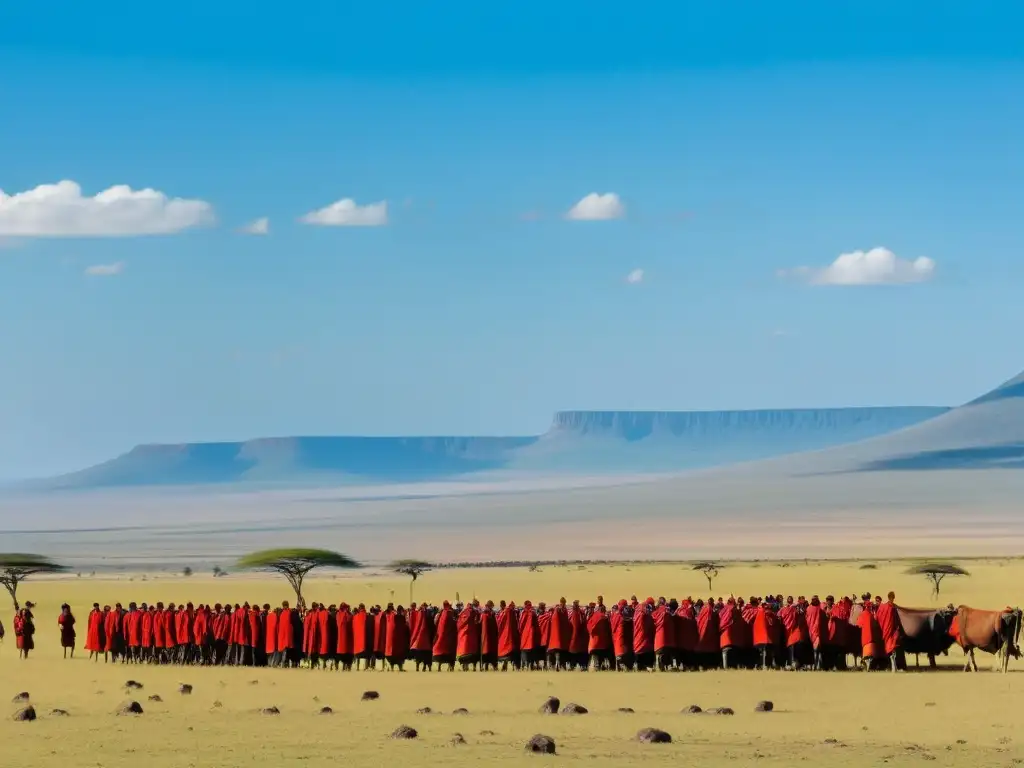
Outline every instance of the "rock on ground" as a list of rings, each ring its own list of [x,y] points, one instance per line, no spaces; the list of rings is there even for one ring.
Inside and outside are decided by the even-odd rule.
[[[28,702],[30,698],[30,694],[24,691],[19,693],[12,698],[12,702],[13,704]]]
[[[413,728],[402,724],[391,733],[390,738],[395,739],[416,739],[419,733]]]
[[[642,743],[671,743],[671,736],[667,732],[654,728],[644,728],[637,732],[636,740]]]
[[[616,710],[620,713],[629,714],[631,714],[635,712],[634,708],[628,707],[621,707]]]
[[[119,715],[139,715],[143,714],[143,707],[136,701],[130,701],[122,704],[116,713]]]
[[[179,693],[183,695],[190,695],[193,691],[193,686],[189,684],[181,684],[178,689]]]
[[[362,694],[361,699],[363,701],[371,701],[379,699],[380,695],[377,691],[366,691]]]
[[[261,714],[266,715],[280,715],[280,710],[275,706],[272,706],[261,709]]]
[[[459,745],[463,745],[467,743],[465,739],[461,733],[456,733],[452,735],[449,743],[454,746]]]
[[[31,704],[19,710],[13,715],[13,720],[21,722],[28,722],[36,720],[37,716],[34,708]]]
[[[125,689],[139,690],[143,689],[143,685],[135,680],[128,680],[125,684]]]
[[[536,734],[526,744],[525,749],[529,752],[543,754],[556,754],[556,743],[551,737],[541,734]]]
[[[542,714],[557,714],[559,711],[561,703],[559,698],[555,697],[549,697],[541,706],[538,711]]]
[[[50,711],[51,716],[62,717],[70,716],[68,710],[57,708]]]
[[[453,711],[452,715],[469,715],[469,710],[465,708],[458,708]]]
[[[718,707],[716,708],[711,708],[707,710],[707,714],[722,715],[733,715],[735,714],[733,709],[729,707]]]
[[[161,696],[157,694],[153,694],[148,697],[148,700],[154,702],[158,702],[158,703],[163,701]]]
[[[319,710],[319,714],[326,715],[333,714],[333,709],[329,706],[324,706]]]
[[[422,715],[432,714],[433,711],[431,707],[427,706],[428,707],[422,707],[415,712]]]
[[[588,710],[580,704],[570,703],[560,709],[560,714],[565,715],[574,715],[587,714]]]
[[[701,707],[694,704],[695,705],[690,705],[682,710],[682,714],[698,714],[703,711]]]
[[[762,700],[757,703],[754,708],[754,712],[770,712],[774,710],[774,705],[772,701],[768,700]]]

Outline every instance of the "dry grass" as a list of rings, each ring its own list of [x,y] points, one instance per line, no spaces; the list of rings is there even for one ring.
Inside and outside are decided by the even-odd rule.
[[[745,764],[789,766],[801,762],[826,762],[834,766],[919,764],[1008,766],[1024,761],[1024,739],[1016,728],[1024,698],[1024,676],[941,672],[904,674],[741,672],[662,674],[508,673],[339,673],[305,670],[202,669],[111,665],[61,660],[55,616],[60,602],[71,601],[82,623],[92,601],[278,601],[291,597],[283,581],[249,576],[187,578],[139,574],[112,579],[74,577],[26,583],[21,598],[37,602],[37,651],[27,663],[18,661],[11,635],[0,652],[0,694],[7,700],[22,689],[30,692],[41,719],[33,723],[0,722],[6,764],[41,766],[244,766],[279,765],[283,759],[317,767],[343,760],[370,767],[400,760],[405,766],[552,763],[631,765],[650,755],[698,765]],[[541,599],[666,595],[707,594],[704,577],[680,565],[575,567],[432,571],[416,583],[416,599],[486,598]],[[902,574],[908,564],[874,560],[878,569],[863,571],[857,562],[726,565],[715,582],[714,594],[821,594],[895,590],[901,604],[932,605],[927,580]],[[1004,560],[971,562],[971,578],[946,579],[942,601],[996,608],[1017,603],[1024,563]],[[307,599],[329,602],[408,602],[408,579],[362,573],[322,577],[309,582]],[[589,707],[588,716],[537,716],[536,707],[550,694]],[[130,677],[145,684],[133,697],[142,702],[146,714],[130,718],[114,716]],[[525,756],[522,745],[538,731],[556,738],[557,757]],[[637,730],[652,725],[673,735],[672,745],[640,745],[632,740]],[[692,703],[735,708],[734,717],[679,714]],[[387,737],[401,723],[418,728],[419,740],[394,742]],[[763,697],[776,702],[773,714],[754,714],[753,705]],[[359,694],[370,688],[381,692],[380,701],[361,703]],[[196,690],[190,698],[176,694],[178,682],[192,683]],[[279,716],[259,715],[257,709],[273,705],[282,710]],[[53,708],[69,710],[69,718],[49,717]],[[415,715],[425,705],[442,714]],[[457,731],[468,744],[448,744]],[[324,705],[334,708],[333,716],[316,714]],[[618,707],[633,707],[635,714],[616,713]],[[149,703],[151,694],[160,694],[163,703]],[[449,714],[465,706],[470,715]],[[948,663],[961,661],[955,648]]]

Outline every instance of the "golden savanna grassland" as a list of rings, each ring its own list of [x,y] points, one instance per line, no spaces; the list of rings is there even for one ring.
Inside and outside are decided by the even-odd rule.
[[[18,597],[36,602],[37,648],[28,661],[19,661],[10,632],[9,605],[3,616],[10,633],[0,651],[0,694],[7,699],[28,690],[40,716],[34,724],[0,720],[5,765],[121,767],[332,765],[342,761],[365,766],[572,764],[626,766],[654,758],[678,764],[786,766],[821,763],[836,766],[932,764],[1006,766],[1024,763],[1024,679],[1022,662],[1012,662],[1008,676],[989,672],[993,659],[979,654],[980,674],[960,673],[962,653],[954,647],[940,670],[902,673],[726,672],[688,673],[414,673],[125,666],[89,662],[82,651],[73,661],[63,661],[56,620],[61,602],[71,602],[79,621],[81,643],[90,604],[140,601],[278,602],[293,597],[285,581],[264,575],[192,576],[154,573],[104,577],[85,574],[26,582]],[[682,565],[621,565],[603,566],[441,570],[426,574],[415,585],[416,600],[471,599],[593,600],[600,593],[609,601],[628,596],[708,596],[705,578]],[[813,594],[896,591],[899,604],[936,606],[923,577],[905,575],[906,562],[811,562],[727,564],[715,581],[713,595]],[[1019,604],[1024,560],[958,560],[972,575],[943,581],[941,601],[990,608]],[[326,574],[307,581],[306,600],[358,603],[409,602],[409,579],[366,570]],[[539,716],[536,708],[550,694],[588,707],[589,715]],[[128,696],[122,685],[131,677],[145,686],[133,695],[146,709],[142,716],[120,717],[113,713]],[[556,757],[527,755],[522,747],[534,733],[548,734],[558,743]],[[671,745],[640,745],[633,738],[641,727],[659,727],[673,736]],[[690,704],[733,707],[735,716],[685,715],[679,711]],[[393,741],[387,735],[404,723],[420,731],[415,741]],[[777,709],[768,715],[752,711],[758,699],[772,699]],[[359,701],[368,688],[381,692],[376,702]],[[195,686],[191,697],[177,694],[179,682]],[[279,716],[259,715],[259,708],[278,706]],[[454,733],[462,733],[467,744],[451,746]],[[50,716],[53,708],[68,710],[69,717]],[[332,706],[334,715],[317,714],[322,706]],[[441,714],[417,715],[422,706]],[[469,715],[450,714],[463,706]]]

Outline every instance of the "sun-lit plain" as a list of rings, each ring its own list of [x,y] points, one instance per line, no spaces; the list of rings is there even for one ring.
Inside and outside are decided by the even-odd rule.
[[[83,642],[88,605],[130,601],[277,602],[292,597],[285,581],[265,575],[185,576],[166,573],[66,576],[26,582],[18,597],[36,602],[37,647],[28,661],[19,661],[10,630],[0,650],[0,694],[7,699],[27,690],[40,716],[33,724],[2,720],[0,734],[9,764],[40,766],[94,765],[101,766],[262,766],[291,762],[320,767],[343,761],[363,765],[518,765],[527,762],[622,766],[653,758],[704,765],[791,765],[804,762],[834,765],[1015,765],[1024,760],[1024,739],[1018,728],[1024,693],[1021,662],[1012,662],[1008,676],[990,672],[994,658],[979,654],[980,674],[960,673],[962,654],[955,646],[935,670],[905,673],[719,672],[697,673],[405,673],[133,666],[89,662],[81,648],[73,661],[63,661],[56,621],[61,602],[73,604]],[[959,560],[972,575],[943,580],[941,600],[935,601],[925,578],[906,575],[907,561],[866,561],[726,564],[715,581],[711,594],[841,594],[895,590],[900,604],[924,607],[954,602],[990,609],[1016,604],[1024,574],[1024,560]],[[708,596],[707,581],[684,564],[620,564],[614,565],[487,569],[459,568],[428,572],[415,583],[413,599],[573,599]],[[325,602],[408,603],[411,581],[380,571],[330,572],[308,580],[306,599]],[[536,709],[550,695],[588,707],[589,715],[541,716]],[[554,737],[558,751],[555,757],[526,755],[524,743],[537,732]],[[657,727],[673,735],[672,745],[645,745],[634,741],[637,730]],[[681,714],[689,704],[732,707],[734,716]],[[137,699],[146,711],[138,716],[115,716],[121,702]],[[414,741],[394,741],[388,735],[403,723],[420,732]],[[773,700],[775,712],[754,713],[760,699]],[[381,692],[375,703],[359,700],[366,689]],[[122,687],[131,678],[145,688],[130,694]],[[177,693],[180,682],[195,687],[190,697]],[[260,708],[278,706],[280,715],[261,715]],[[49,714],[57,708],[68,711],[66,718]],[[451,745],[455,733],[467,743]],[[415,714],[428,706],[435,714]],[[470,714],[451,714],[463,706]],[[327,705],[334,714],[318,714]]]

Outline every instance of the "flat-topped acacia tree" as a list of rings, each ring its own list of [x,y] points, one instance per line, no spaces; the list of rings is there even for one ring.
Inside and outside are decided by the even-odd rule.
[[[0,555],[0,583],[6,588],[12,599],[16,613],[21,608],[17,596],[17,591],[20,584],[32,576],[40,574],[51,574],[65,572],[67,568],[41,555],[21,553],[5,553]]]
[[[351,569],[361,567],[358,562],[341,553],[323,549],[285,548],[254,552],[244,556],[237,562],[236,567],[243,570],[263,570],[277,573],[284,576],[295,592],[296,596],[296,607],[300,609],[306,608],[302,592],[303,581],[310,572],[318,568],[328,568]]]
[[[947,576],[969,576],[969,572],[957,565],[951,563],[933,562],[916,564],[908,569],[907,573],[913,575],[923,575],[932,583],[932,593],[937,600],[940,593],[940,586],[943,579]]]
[[[713,579],[718,577],[720,565],[712,561],[697,562],[692,566],[692,570],[697,571],[701,571],[707,580],[709,586],[709,590],[713,590]]]
[[[403,560],[396,560],[389,564],[389,569],[396,573],[409,576],[411,577],[410,586],[410,603],[413,599],[413,586],[419,576],[431,570],[433,565],[429,562],[412,559],[407,559]]]

